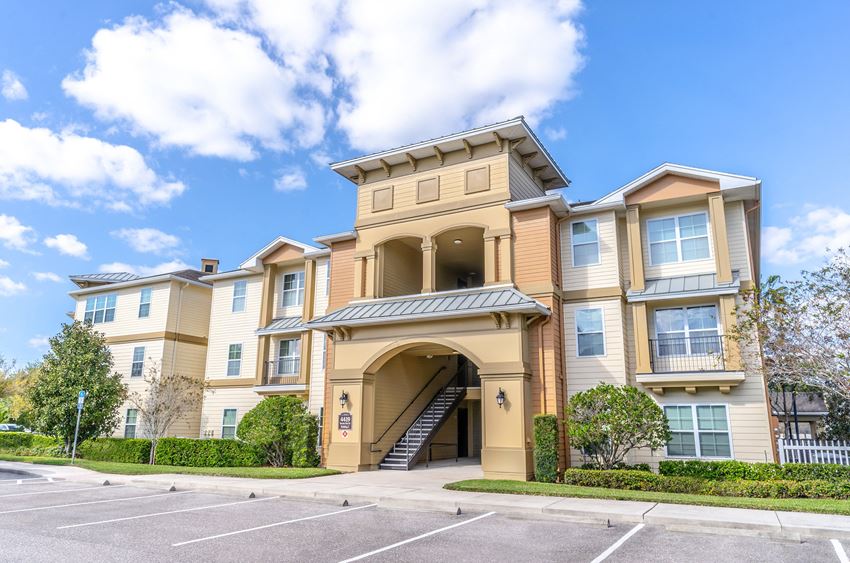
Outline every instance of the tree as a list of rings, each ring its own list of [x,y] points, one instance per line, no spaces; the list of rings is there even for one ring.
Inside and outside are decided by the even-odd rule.
[[[145,393],[131,392],[128,398],[130,402],[138,411],[143,435],[151,440],[149,464],[154,464],[157,444],[160,438],[164,437],[173,424],[191,412],[198,409],[203,399],[205,384],[203,380],[179,374],[163,375],[159,366],[155,363],[148,370],[143,380],[147,385]]]
[[[850,402],[837,395],[828,395],[824,397],[827,408],[827,415],[824,420],[826,428],[825,433],[826,438],[830,440],[850,440]]]
[[[737,308],[738,323],[728,335],[742,344],[742,349],[754,352],[742,355],[745,369],[763,374],[771,389],[801,388],[818,390],[826,396],[833,396],[850,402],[850,257],[846,249],[840,249],[818,270],[801,272],[801,280],[784,283],[778,276],[772,276],[760,287],[744,293],[744,304]]]
[[[572,446],[582,451],[594,460],[596,466],[602,469],[611,469],[624,462],[627,452],[637,448],[648,448],[655,450],[665,445],[671,437],[667,419],[659,405],[645,393],[632,386],[617,386],[601,383],[595,387],[575,394],[569,401],[567,408],[569,437]]]
[[[306,467],[316,466],[319,462],[316,447],[318,428],[316,417],[308,412],[302,400],[292,396],[274,396],[266,398],[244,415],[237,430],[237,438],[260,448],[265,452],[267,464],[277,467],[287,466]]]
[[[78,442],[114,432],[120,420],[118,409],[126,398],[127,392],[119,374],[112,374],[112,357],[102,334],[93,330],[90,324],[84,324],[76,321],[70,324],[64,324],[60,332],[50,339],[50,350],[44,355],[41,369],[26,394],[31,406],[30,421],[36,431],[56,437],[62,441],[66,453],[70,453],[73,442],[77,411],[76,407],[78,391],[85,390],[88,394],[80,422]]]

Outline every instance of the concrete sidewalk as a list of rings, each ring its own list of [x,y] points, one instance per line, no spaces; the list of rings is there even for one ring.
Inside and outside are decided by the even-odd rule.
[[[421,467],[411,471],[383,471],[352,473],[296,480],[256,479],[170,474],[135,476],[104,474],[76,467],[35,465],[0,461],[0,468],[19,469],[67,481],[123,483],[150,487],[170,487],[247,496],[251,494],[339,502],[360,502],[375,503],[380,507],[412,510],[482,512],[494,511],[505,516],[562,520],[603,525],[645,523],[679,531],[770,537],[799,541],[807,538],[850,539],[850,516],[670,504],[647,502],[449,491],[442,486],[449,482],[482,478],[480,466],[451,461],[432,463],[429,469]]]

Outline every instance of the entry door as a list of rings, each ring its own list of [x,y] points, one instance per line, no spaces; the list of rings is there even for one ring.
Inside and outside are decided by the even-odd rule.
[[[457,424],[458,438],[457,442],[458,451],[457,453],[458,457],[468,457],[468,410],[465,408],[458,408],[457,413]]]

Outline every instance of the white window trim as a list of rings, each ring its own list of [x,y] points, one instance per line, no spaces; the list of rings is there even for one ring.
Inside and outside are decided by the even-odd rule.
[[[601,246],[599,232],[599,222],[597,217],[593,219],[577,220],[570,223],[570,247],[572,267],[575,268],[581,268],[595,266],[601,264]],[[595,262],[582,265],[576,265],[575,260],[575,248],[577,244],[583,245],[588,244],[594,244],[592,243],[575,243],[573,236],[574,234],[573,229],[573,225],[580,223],[589,223],[591,222],[596,223],[596,240],[595,244],[597,245],[597,261]]]
[[[723,326],[720,320],[718,303],[695,303],[690,305],[675,307],[669,307],[663,306],[652,309],[653,336],[656,342],[659,342],[658,329],[658,325],[656,315],[657,312],[663,310],[681,310],[685,312],[685,329],[682,338],[686,339],[686,348],[688,356],[699,357],[709,356],[713,354],[690,354],[690,334],[691,330],[688,324],[687,309],[705,307],[714,307],[717,320],[717,336],[720,337],[724,336]],[[711,329],[694,329],[695,331],[700,332]],[[666,335],[672,333],[662,333]]]
[[[329,296],[330,292],[331,278],[331,268],[330,259],[329,257],[325,263],[326,265],[326,281],[325,296]]]
[[[87,314],[91,311],[92,315],[91,324],[94,325],[114,322],[117,315],[117,301],[118,293],[110,293],[108,294],[98,295],[87,298],[84,304],[84,312],[83,317],[84,321]],[[104,297],[105,301],[104,308],[99,310],[96,305],[98,297]],[[100,321],[95,321],[96,312],[100,310],[104,311],[104,320]],[[113,320],[106,320],[106,311],[111,309],[113,310]],[[108,304],[109,297],[115,297],[115,303],[113,307],[109,307]],[[90,299],[94,305],[90,311],[88,308],[88,304]]]
[[[150,314],[152,299],[152,288],[149,287],[140,289],[140,299],[138,313],[138,318],[149,318]],[[147,314],[143,316],[141,313],[144,305],[148,306],[147,310]],[[146,290],[148,293],[148,301],[144,301],[144,296]]]
[[[138,418],[139,416],[138,409],[132,408],[128,408],[125,412],[124,437],[127,438],[127,428],[132,425],[133,429],[133,438],[137,438],[138,422]],[[128,421],[129,420],[128,415],[131,410],[136,412],[136,419],[133,424],[129,424]]]
[[[321,339],[321,358],[320,371],[326,371],[327,349],[327,336],[324,332],[316,331],[317,333],[316,337]]]
[[[222,416],[220,424],[220,439],[236,439],[236,431],[238,428],[239,421],[238,418],[238,408],[234,407],[226,407],[222,409]],[[224,427],[229,427],[232,425],[225,425],[224,422],[225,411],[232,410],[235,412],[234,420],[234,424],[232,426],[234,430],[234,434],[233,438],[224,438]]]
[[[247,309],[247,303],[248,285],[246,280],[238,280],[233,283],[232,287],[231,306],[231,313],[244,313]],[[245,291],[244,296],[236,296],[236,288],[239,283],[244,283]],[[243,306],[241,310],[235,310],[235,304],[237,298],[241,298],[243,301]]]
[[[712,227],[708,213],[704,211],[698,211],[691,213],[683,213],[678,215],[650,218],[645,221],[647,250],[650,266],[658,266],[688,262],[696,262],[714,260],[711,231]],[[682,249],[681,245],[683,240],[689,240],[703,237],[686,237],[683,239],[680,235],[679,218],[693,216],[695,215],[703,215],[706,219],[706,235],[709,255],[705,258],[690,259],[686,260],[682,258]],[[675,222],[675,235],[674,239],[655,242],[658,244],[665,242],[675,242],[676,246],[677,257],[677,261],[655,263],[652,258],[651,246],[653,244],[650,239],[649,224],[653,222],[668,220],[672,218]]]
[[[144,373],[145,353],[146,350],[144,346],[135,346],[133,349],[133,357],[131,360],[131,364],[130,377],[134,379],[138,378],[143,377]],[[135,351],[137,348],[141,348],[143,352],[142,353],[142,361],[136,361],[135,356]],[[137,363],[141,363],[141,367],[139,375],[135,376],[133,374],[133,368]]]
[[[607,357],[607,348],[605,324],[605,314],[604,307],[582,307],[574,309],[573,313],[575,334],[576,358],[582,359],[593,358],[602,358]],[[601,355],[594,355],[584,356],[579,354],[579,335],[577,315],[578,311],[587,311],[589,310],[599,310],[601,316],[603,352]],[[580,333],[583,334],[597,334],[594,332],[592,333]]]
[[[226,351],[226,360],[225,377],[240,377],[242,364],[244,357],[244,343],[240,342],[235,343],[228,343]],[[239,368],[239,372],[235,375],[229,375],[229,366],[231,361],[230,356],[230,347],[235,345],[239,345],[240,347]]]
[[[277,351],[275,375],[278,376],[285,376],[298,375],[300,372],[301,364],[301,340],[299,336],[298,338],[289,338],[278,340],[278,349]],[[282,343],[290,341],[299,342],[296,344],[297,352],[296,356],[281,356]],[[295,364],[296,364],[297,370],[293,372],[281,373],[280,368],[284,359],[293,359]]]
[[[300,271],[284,272],[281,277],[281,283],[280,306],[281,309],[293,307],[303,307],[305,299],[306,273],[302,270]],[[300,278],[301,285],[297,286],[293,289],[285,289],[285,281],[287,276],[295,276],[298,281]],[[287,293],[295,293],[296,297],[296,302],[293,304],[285,304],[286,297]],[[300,302],[297,298],[300,292],[301,297]]]
[[[690,407],[693,426],[692,432],[694,437],[695,443],[696,456],[669,455],[665,444],[664,448],[664,454],[666,458],[675,459],[695,459],[724,460],[735,459],[734,447],[729,405],[728,403],[671,403],[660,405],[663,409],[667,407]],[[701,447],[699,437],[698,421],[696,414],[696,409],[701,406],[706,407],[722,406],[725,408],[727,427],[727,434],[729,438],[730,454],[728,457],[711,456],[705,456],[701,455]],[[703,431],[706,432],[715,432],[713,431]]]

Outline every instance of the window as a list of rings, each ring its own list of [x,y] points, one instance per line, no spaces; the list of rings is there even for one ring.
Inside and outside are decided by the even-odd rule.
[[[138,413],[138,409],[127,409],[126,414],[124,434],[124,438],[136,438],[136,432]]]
[[[584,357],[605,356],[605,349],[603,319],[603,312],[601,308],[593,308],[591,309],[579,309],[575,311],[575,315],[577,338],[577,356]]]
[[[659,309],[655,311],[655,324],[659,356],[721,354],[721,349],[718,331],[717,312],[715,305],[667,309]]]
[[[600,263],[598,232],[598,223],[596,219],[585,221],[578,221],[571,224],[571,229],[572,259],[574,267],[593,265]]]
[[[151,288],[145,288],[141,290],[140,297],[140,302],[138,316],[140,318],[145,318],[149,317],[152,292]]]
[[[304,285],[305,279],[303,270],[299,272],[284,274],[283,280],[282,307],[295,306],[302,305],[304,300]]]
[[[238,344],[229,344],[227,368],[227,376],[239,376],[241,370],[242,348],[242,343]]]
[[[243,280],[234,282],[233,289],[232,312],[241,312],[245,310],[246,300],[246,290],[247,282]]]
[[[224,409],[223,413],[221,434],[221,438],[226,439],[233,439],[236,435],[236,409]]]
[[[289,375],[299,373],[300,369],[300,339],[289,339],[279,341],[277,375]]]
[[[214,269],[214,265],[212,264],[205,264],[204,267],[204,273],[213,273]]]
[[[669,218],[651,220],[647,220],[647,227],[649,243],[650,261],[652,265],[706,259],[710,257],[709,246],[707,216],[705,212]]]
[[[113,321],[115,317],[116,299],[116,294],[111,294],[88,298],[86,302],[86,308],[84,317],[84,321],[89,323],[96,324]]]
[[[663,407],[668,419],[672,437],[667,446],[667,455],[674,457],[707,457],[728,458],[732,457],[731,442],[726,405],[679,405]]]
[[[326,265],[326,283],[325,294],[326,296],[330,294],[331,276],[331,263],[329,258]]]
[[[145,348],[143,347],[135,347],[133,353],[133,357],[130,376],[133,377],[141,377],[143,373],[144,362]]]
[[[323,333],[319,332],[317,337],[321,339],[321,370],[326,370],[327,350],[327,336]]]

